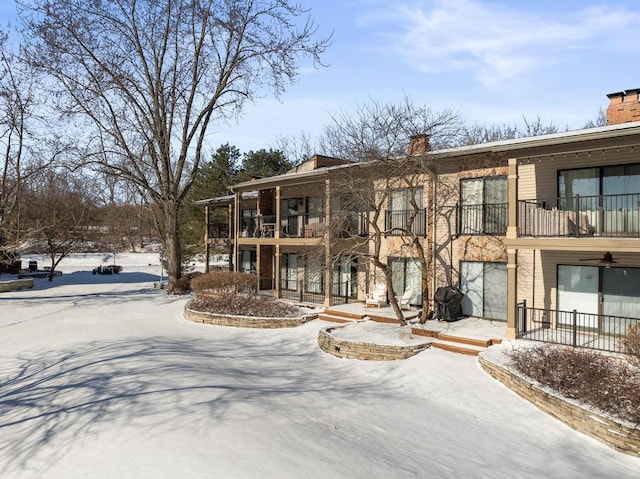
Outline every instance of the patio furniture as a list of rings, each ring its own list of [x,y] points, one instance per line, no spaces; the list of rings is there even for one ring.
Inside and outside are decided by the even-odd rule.
[[[398,298],[398,304],[401,310],[410,310],[411,308],[410,302],[413,295],[413,291],[411,288],[406,290],[400,298]]]
[[[365,299],[365,303],[367,308],[372,307],[383,307],[386,303],[386,286],[382,284],[376,284],[374,288],[373,292],[366,295]]]

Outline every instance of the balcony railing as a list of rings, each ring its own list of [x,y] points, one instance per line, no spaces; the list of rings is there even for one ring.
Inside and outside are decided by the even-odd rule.
[[[640,237],[640,193],[634,194],[579,196],[555,198],[551,200],[519,200],[518,205],[518,221],[520,236],[543,237],[577,237],[588,236],[611,237]]]
[[[393,235],[402,236],[411,233],[423,236],[426,234],[426,208],[421,208],[416,213],[413,209],[409,210],[403,210],[385,211],[385,230],[388,235]],[[413,218],[413,223],[409,226],[412,216]]]
[[[497,203],[495,204],[459,205],[458,235],[505,235],[508,223],[508,203]]]
[[[559,311],[528,307],[525,300],[517,305],[517,334],[518,338],[607,351],[621,352],[620,340],[625,336],[629,326],[640,324],[640,319],[634,318],[584,313],[574,311]]]

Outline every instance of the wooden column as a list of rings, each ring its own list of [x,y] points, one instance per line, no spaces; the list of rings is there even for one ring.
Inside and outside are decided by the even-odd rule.
[[[331,306],[332,276],[332,272],[329,266],[331,263],[331,239],[332,237],[330,225],[331,215],[331,190],[330,179],[325,179],[325,224],[326,226],[323,240],[325,248],[325,262],[324,266],[325,282],[324,280],[325,288],[325,298],[324,303],[325,307]]]
[[[209,273],[210,253],[209,233],[210,227],[210,216],[209,207],[207,204],[204,209],[205,213],[205,233],[204,237],[205,251],[205,273]]]

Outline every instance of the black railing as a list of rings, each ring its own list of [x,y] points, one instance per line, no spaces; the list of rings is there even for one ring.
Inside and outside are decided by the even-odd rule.
[[[402,236],[410,233],[424,236],[426,233],[426,208],[422,208],[416,211],[412,209],[410,210],[403,210],[385,211],[385,230],[388,235],[393,235]]]
[[[458,234],[465,235],[502,235],[506,233],[508,222],[508,203],[498,203],[494,204],[463,205],[459,206],[458,227]]]
[[[625,336],[629,326],[640,324],[640,319],[625,317],[584,313],[573,311],[559,311],[528,307],[525,301],[516,305],[516,325],[518,338],[577,347],[616,352],[621,352],[620,340]]]
[[[520,236],[545,237],[572,237],[589,236],[612,237],[640,237],[640,193],[632,194],[561,197],[548,200],[519,200],[518,205],[518,220]]]
[[[305,303],[323,304],[325,299],[324,286],[323,282],[314,282],[285,279],[281,279],[280,295],[282,298]]]

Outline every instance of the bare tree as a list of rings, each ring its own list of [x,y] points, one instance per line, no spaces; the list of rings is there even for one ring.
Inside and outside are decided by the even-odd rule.
[[[90,130],[86,159],[126,179],[148,197],[165,247],[170,292],[182,274],[178,212],[198,169],[206,137],[211,125],[241,114],[244,103],[272,91],[278,96],[296,76],[298,59],[310,57],[316,64],[329,43],[328,39],[314,40],[317,29],[303,8],[286,0],[217,1],[213,0],[114,0],[107,2],[88,0],[34,0],[20,2],[20,12],[29,40],[27,51],[30,60],[54,79],[61,111],[68,115],[79,115],[89,121],[81,127]]]
[[[47,147],[49,141],[35,136],[40,118],[36,114],[36,109],[40,107],[35,87],[35,74],[17,55],[9,42],[9,34],[0,30],[0,249],[2,253],[0,260],[12,261],[22,238],[23,231],[18,213],[18,207],[24,182],[49,164],[42,159],[46,156],[41,154],[35,149],[38,144],[42,149]]]
[[[322,142],[333,155],[361,161],[351,167],[336,169],[332,181],[331,232],[334,257],[360,257],[372,263],[375,269],[383,275],[390,302],[398,319],[403,323],[403,316],[393,291],[393,269],[388,257],[395,254],[412,257],[421,264],[421,285],[423,317],[428,314],[430,260],[427,210],[424,204],[425,191],[436,179],[434,163],[414,154],[426,152],[432,145],[447,146],[459,136],[461,123],[457,115],[450,111],[434,112],[427,107],[416,106],[406,97],[402,103],[373,103],[360,107],[354,114],[344,114],[334,119],[334,123],[326,129]],[[402,210],[393,213],[389,205],[398,199],[401,194]],[[411,138],[423,145],[420,150],[409,149]]]
[[[37,250],[48,255],[51,261],[50,266],[49,282],[53,277],[55,269],[62,259],[72,252],[77,245],[92,239],[96,236],[100,226],[96,212],[95,198],[91,191],[87,179],[74,177],[67,173],[50,169],[47,173],[32,178],[22,196],[20,205],[22,221],[28,225],[28,239]]]
[[[539,114],[535,119],[531,120],[523,115],[523,125],[514,124],[490,125],[484,125],[476,123],[462,130],[457,142],[459,146],[464,146],[527,137],[538,136],[548,134],[558,133],[561,130],[551,122],[545,124]],[[564,131],[569,131],[566,126]]]

